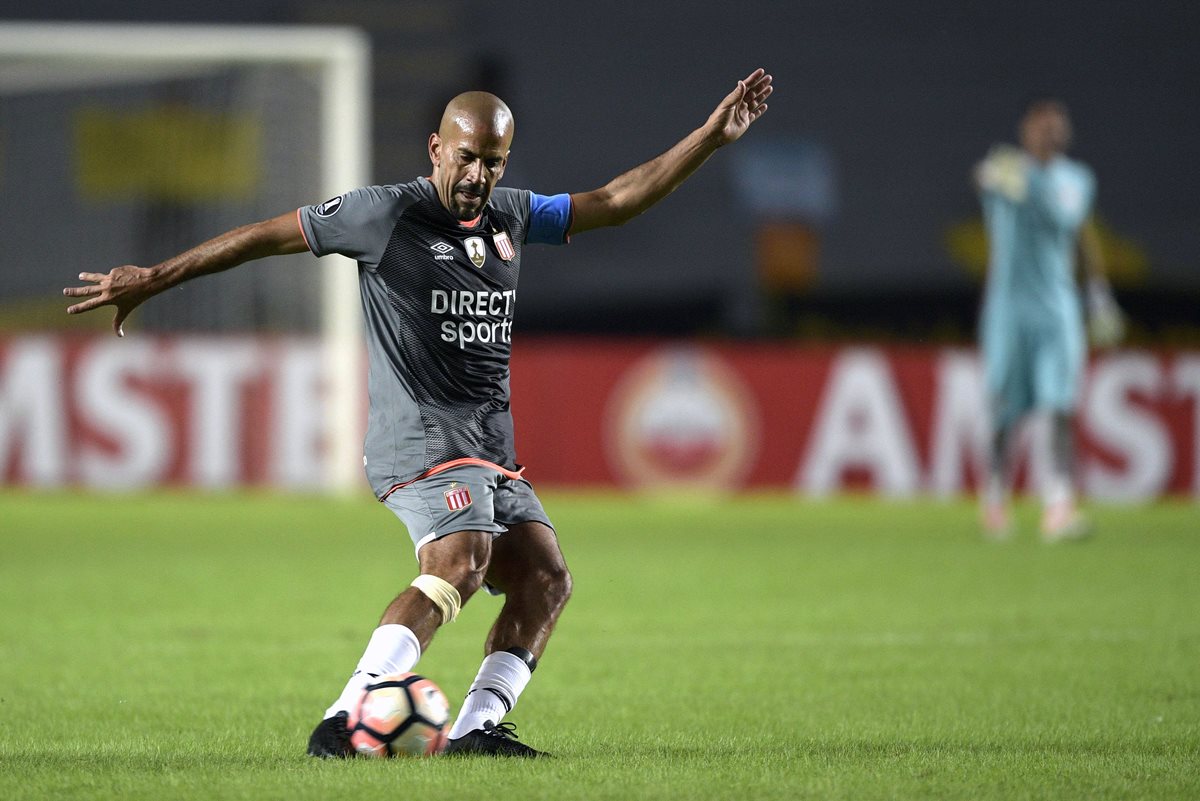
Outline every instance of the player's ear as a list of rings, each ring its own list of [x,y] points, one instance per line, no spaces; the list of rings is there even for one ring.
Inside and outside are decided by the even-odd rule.
[[[428,142],[428,152],[432,165],[437,168],[440,164],[441,144],[439,134],[435,132],[430,134]]]

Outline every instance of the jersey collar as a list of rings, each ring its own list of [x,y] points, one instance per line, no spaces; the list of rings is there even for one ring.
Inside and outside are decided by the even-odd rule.
[[[421,176],[421,180],[425,182],[434,201],[444,216],[454,224],[461,229],[470,231],[482,229],[482,222],[491,204],[490,198],[480,214],[472,220],[466,221],[459,220],[450,213],[441,202],[436,189],[432,183],[431,177]]]

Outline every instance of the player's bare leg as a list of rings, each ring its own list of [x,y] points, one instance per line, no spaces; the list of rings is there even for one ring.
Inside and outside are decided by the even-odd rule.
[[[514,525],[509,532],[495,541],[487,579],[492,586],[505,593],[505,604],[489,634],[485,646],[485,654],[516,646],[527,649],[536,659],[540,659],[562,611],[571,595],[572,579],[554,533],[549,527],[536,521]]]
[[[418,554],[421,575],[435,576],[447,582],[458,591],[461,606],[482,587],[492,552],[493,533],[488,532],[463,531],[451,534],[425,544]],[[380,626],[396,624],[407,626],[416,636],[422,652],[428,647],[436,631],[443,623],[443,610],[419,587],[410,586],[398,595],[389,605],[381,617]]]
[[[508,532],[495,541],[487,579],[488,583],[505,594],[504,605],[485,642],[485,659],[450,732],[447,753],[482,753],[500,756],[536,757],[542,754],[517,742],[511,724],[500,724],[501,719],[512,709],[535,669],[562,611],[571,595],[572,580],[553,531],[542,523],[529,522],[512,526]]]
[[[310,737],[308,754],[320,757],[343,757],[351,754],[346,724],[349,709],[367,684],[376,676],[410,671],[427,648],[438,628],[456,616],[459,609],[482,585],[491,553],[492,534],[488,532],[463,531],[450,534],[424,545],[418,555],[421,575],[388,605],[355,670],[339,697],[329,709]]]

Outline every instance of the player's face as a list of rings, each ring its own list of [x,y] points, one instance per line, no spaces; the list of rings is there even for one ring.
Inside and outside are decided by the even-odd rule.
[[[1045,161],[1066,150],[1070,142],[1071,130],[1069,119],[1063,109],[1055,104],[1032,108],[1021,121],[1020,135],[1022,146],[1036,158]]]
[[[488,125],[457,125],[451,133],[445,137],[436,133],[430,136],[430,156],[434,166],[433,181],[443,204],[457,220],[472,220],[479,216],[487,202],[491,192],[504,173],[507,161],[510,136],[500,135]]]

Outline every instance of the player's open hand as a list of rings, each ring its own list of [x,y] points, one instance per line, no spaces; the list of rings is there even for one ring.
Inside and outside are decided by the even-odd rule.
[[[154,271],[150,268],[126,265],[115,268],[106,274],[85,272],[79,274],[79,281],[89,282],[83,286],[68,287],[63,289],[63,294],[68,297],[83,297],[87,299],[68,307],[67,314],[77,314],[107,305],[116,306],[116,311],[112,324],[116,336],[123,336],[122,324],[131,311],[156,292],[153,281]]]
[[[975,183],[980,190],[994,192],[1015,203],[1023,202],[1027,194],[1028,174],[1030,158],[1024,151],[1011,145],[995,145],[983,161],[976,166],[974,174]]]
[[[715,132],[719,145],[725,145],[733,142],[742,136],[752,123],[764,114],[768,107],[765,101],[772,93],[772,77],[761,68],[756,70],[744,79],[739,81],[736,88],[726,96],[710,116],[707,124]]]

